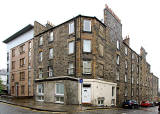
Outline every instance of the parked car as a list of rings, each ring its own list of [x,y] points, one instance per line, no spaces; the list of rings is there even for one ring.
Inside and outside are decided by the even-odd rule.
[[[127,101],[123,102],[122,106],[124,107],[122,108],[131,108],[129,109],[139,108],[139,104],[134,100],[125,100]]]
[[[154,103],[154,106],[158,106],[158,102],[156,100]]]
[[[151,107],[154,107],[155,106],[154,102],[150,101],[152,102],[149,102]]]
[[[151,102],[147,101],[142,101],[141,104],[142,107],[148,107],[153,105]]]

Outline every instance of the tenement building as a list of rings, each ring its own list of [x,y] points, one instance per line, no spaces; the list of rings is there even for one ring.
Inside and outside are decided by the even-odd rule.
[[[131,99],[137,100],[139,103],[144,100],[157,101],[158,85],[158,78],[154,74],[150,72],[150,66],[146,60],[146,51],[142,47],[139,54],[130,47],[130,40],[129,35],[122,39],[122,26],[121,21],[110,8],[106,4],[104,11],[104,23],[95,17],[85,16],[79,15],[56,26],[54,26],[49,23],[45,26],[35,21],[33,29],[34,38],[26,40],[16,45],[9,48],[9,58],[11,65],[18,64],[12,69],[10,69],[10,81],[11,95],[17,95],[18,92],[12,93],[13,90],[17,91],[17,87],[21,88],[24,83],[26,89],[29,87],[29,81],[27,82],[30,76],[34,81],[34,85],[31,86],[33,91],[35,100],[48,102],[70,104],[89,104],[102,106],[121,105],[123,101]],[[31,59],[32,60],[31,67],[32,71],[31,76],[28,75],[29,69],[29,49],[28,42],[32,42],[31,50],[32,54]],[[16,35],[10,40],[6,40],[5,43],[13,41],[17,41],[22,34]],[[17,53],[22,45],[25,45],[25,53]],[[19,80],[24,70],[26,71],[24,75],[25,79],[24,81]],[[25,65],[21,67],[21,60],[25,56]],[[23,95],[28,95],[28,89],[25,90]],[[22,90],[18,88],[19,94],[21,96]],[[16,53],[16,57],[11,55],[15,51]],[[21,40],[25,40],[22,37]],[[15,78],[12,78],[13,74]]]

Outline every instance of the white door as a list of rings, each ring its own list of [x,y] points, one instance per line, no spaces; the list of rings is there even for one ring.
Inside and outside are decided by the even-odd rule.
[[[82,103],[91,103],[91,88],[90,85],[89,86],[87,85],[86,87],[84,84],[82,89]],[[87,87],[88,86],[88,87]]]

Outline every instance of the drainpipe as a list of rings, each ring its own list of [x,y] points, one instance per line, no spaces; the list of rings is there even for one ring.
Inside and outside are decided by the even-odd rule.
[[[77,28],[76,30],[77,25],[75,24],[77,24],[76,21],[77,18],[75,18],[74,21],[74,25],[75,37],[75,42],[74,46],[75,50],[75,68],[74,72],[76,73],[74,73],[76,78],[77,75],[76,72],[76,42],[77,38],[76,35],[77,31],[76,33]]]
[[[132,53],[133,53],[131,49],[131,100],[132,98]]]

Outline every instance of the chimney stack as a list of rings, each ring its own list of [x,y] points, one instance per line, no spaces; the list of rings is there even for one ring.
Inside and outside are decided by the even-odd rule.
[[[130,39],[128,34],[123,41],[123,42],[129,46],[130,46]]]

